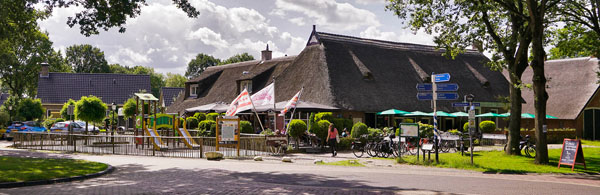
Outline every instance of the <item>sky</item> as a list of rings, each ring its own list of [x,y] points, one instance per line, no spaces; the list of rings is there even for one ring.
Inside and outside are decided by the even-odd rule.
[[[191,4],[201,13],[197,18],[190,18],[181,10],[172,4],[172,0],[147,0],[148,6],[142,7],[140,16],[126,20],[126,33],[119,33],[117,28],[87,37],[81,35],[78,26],[71,28],[66,24],[67,18],[80,11],[77,7],[54,9],[51,17],[39,23],[41,28],[49,33],[50,40],[54,43],[55,50],[62,50],[63,54],[66,47],[77,44],[90,44],[103,50],[109,64],[117,63],[128,66],[140,65],[154,68],[157,72],[164,73],[169,72],[183,74],[189,61],[199,53],[205,53],[224,60],[233,55],[246,52],[258,59],[268,43],[269,49],[273,51],[273,57],[280,57],[286,55],[298,55],[304,47],[312,30],[312,25],[316,25],[317,31],[368,38],[420,44],[433,45],[432,36],[422,32],[413,33],[391,12],[385,10],[386,1],[382,0],[190,0]]]

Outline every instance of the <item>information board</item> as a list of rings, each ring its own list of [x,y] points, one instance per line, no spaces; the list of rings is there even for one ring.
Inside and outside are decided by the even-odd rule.
[[[239,131],[239,118],[235,117],[218,117],[217,120],[216,136],[217,148],[217,152],[220,145],[238,145],[239,143],[240,132]]]
[[[404,137],[419,137],[419,131],[418,133],[419,125],[415,123],[400,123],[401,134],[400,135]]]
[[[582,149],[580,140],[574,139],[567,139],[565,138],[563,142],[562,150],[560,160],[558,166],[559,169],[561,164],[562,165],[571,165],[573,171],[576,164],[580,164],[584,165],[584,169],[586,169],[586,167],[583,153],[583,149]]]

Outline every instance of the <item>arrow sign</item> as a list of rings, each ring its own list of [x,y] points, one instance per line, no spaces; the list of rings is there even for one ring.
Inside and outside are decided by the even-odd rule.
[[[457,93],[437,93],[437,100],[457,100],[459,96]],[[432,100],[433,98],[433,94],[431,93],[418,93],[417,95],[417,99],[420,100]]]
[[[469,106],[469,103],[467,102],[456,102],[452,103],[452,106],[455,107],[465,107]],[[472,105],[476,107],[480,107],[480,103],[473,103]]]
[[[436,84],[437,88],[436,92],[437,91],[457,91],[459,88],[458,84],[454,83],[439,83],[441,84]],[[422,84],[417,84],[416,89],[419,91],[432,91],[432,87],[433,88],[431,83],[420,83]]]
[[[450,74],[448,73],[444,73],[442,74],[433,74],[432,76],[434,77],[434,81],[437,83],[438,82],[446,82],[450,80]]]

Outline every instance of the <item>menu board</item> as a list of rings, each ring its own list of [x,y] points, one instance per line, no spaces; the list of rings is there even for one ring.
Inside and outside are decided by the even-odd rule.
[[[585,169],[585,162],[583,154],[583,150],[581,146],[580,140],[572,139],[564,139],[562,149],[561,155],[558,167],[559,169],[561,164],[567,165],[571,165],[572,166],[572,170],[574,170],[575,163],[576,164],[583,164]]]
[[[401,136],[406,137],[419,137],[419,131],[418,133],[419,128],[418,124],[412,123],[402,123],[400,124],[401,132]]]

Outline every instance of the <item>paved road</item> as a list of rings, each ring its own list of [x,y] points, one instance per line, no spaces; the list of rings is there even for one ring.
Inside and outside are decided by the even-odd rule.
[[[0,189],[0,194],[160,194],[164,193],[175,194],[444,194],[449,193],[484,194],[597,194],[600,190],[600,177],[594,176],[544,175],[520,175],[486,174],[468,171],[400,165],[377,167],[348,167],[313,165],[307,162],[305,157],[297,157],[296,163],[283,163],[272,159],[261,162],[232,160],[210,161],[203,159],[192,159],[128,156],[46,153],[32,152],[20,150],[0,149],[0,155],[63,158],[78,158],[108,163],[118,168],[111,174],[93,179],[77,182],[7,189]]]

